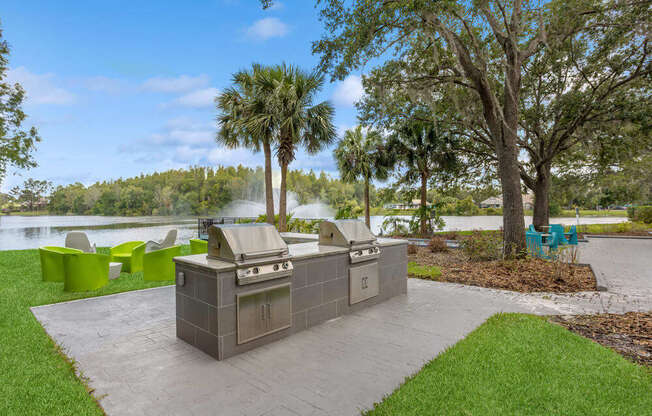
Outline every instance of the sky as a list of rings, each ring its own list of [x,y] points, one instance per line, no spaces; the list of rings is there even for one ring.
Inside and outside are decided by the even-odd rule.
[[[320,58],[311,54],[311,42],[320,38],[324,30],[312,0],[282,0],[269,10],[262,10],[259,0],[166,1],[56,2],[49,1],[11,0],[3,2],[0,19],[3,37],[10,45],[8,80],[21,83],[28,95],[23,107],[28,116],[26,126],[36,126],[42,139],[35,154],[39,167],[29,170],[10,170],[0,188],[4,192],[28,178],[45,179],[59,185],[79,182],[88,185],[94,182],[195,165],[227,165],[263,166],[262,155],[243,149],[230,150],[219,147],[215,142],[217,112],[213,100],[218,93],[231,85],[231,74],[256,62],[264,64],[290,63],[312,70]],[[317,101],[330,100],[336,108],[335,124],[340,134],[357,124],[354,102],[362,96],[360,73],[354,73],[343,81],[326,84]],[[338,176],[331,148],[313,156],[300,152],[289,168],[322,171]]]

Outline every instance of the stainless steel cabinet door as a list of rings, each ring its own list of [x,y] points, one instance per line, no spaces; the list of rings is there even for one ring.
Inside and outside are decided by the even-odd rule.
[[[267,309],[269,313],[269,331],[272,332],[291,327],[291,313],[292,309],[291,304],[291,296],[290,285],[286,285],[269,291],[267,293],[269,303]]]
[[[378,263],[376,262],[369,263],[350,267],[349,271],[350,275],[350,301],[349,299],[351,305],[378,295],[379,293],[379,286]]]
[[[287,328],[291,327],[291,283],[281,285],[272,287],[239,294],[237,296],[237,343],[240,344],[248,342],[268,334]]]
[[[255,292],[250,294],[242,294],[237,296],[237,332],[238,344],[244,343],[260,336],[267,331],[267,313],[266,309],[267,303],[267,295],[263,292]]]

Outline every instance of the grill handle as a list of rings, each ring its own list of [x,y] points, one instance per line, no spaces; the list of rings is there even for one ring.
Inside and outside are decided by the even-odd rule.
[[[281,256],[286,250],[284,249],[271,249],[273,250],[268,250],[246,253],[241,253],[240,255],[243,260],[260,258],[263,257],[269,257],[275,255]]]

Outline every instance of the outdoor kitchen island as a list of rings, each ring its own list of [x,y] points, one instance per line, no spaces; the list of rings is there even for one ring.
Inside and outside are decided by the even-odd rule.
[[[323,221],[319,237],[306,234],[306,242],[287,245],[273,226],[261,224],[212,226],[208,254],[176,257],[176,336],[219,360],[224,359],[274,341],[323,322],[362,309],[407,292],[407,241],[394,239],[375,238],[361,221]],[[240,260],[229,261],[229,257]]]

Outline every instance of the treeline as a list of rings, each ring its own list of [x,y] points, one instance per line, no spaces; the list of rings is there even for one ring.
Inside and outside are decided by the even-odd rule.
[[[51,195],[48,209],[51,214],[107,215],[127,216],[148,215],[201,215],[216,214],[231,201],[241,199],[263,202],[264,198],[264,173],[262,168],[238,167],[194,167],[187,169],[172,170],[112,181],[97,182],[89,186],[78,183],[57,187]],[[334,207],[352,200],[361,200],[363,191],[361,184],[346,184],[323,173],[318,176],[312,171],[307,173],[298,170],[288,172],[288,189],[295,193],[300,204],[319,201]],[[373,194],[375,200],[375,189]]]

